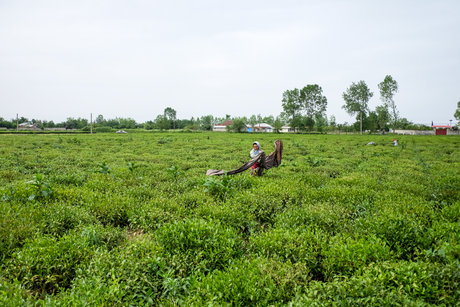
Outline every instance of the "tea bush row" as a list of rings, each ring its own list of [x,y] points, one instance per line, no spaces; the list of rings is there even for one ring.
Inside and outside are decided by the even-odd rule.
[[[207,168],[230,170],[247,161],[250,145],[256,136],[266,151],[270,151],[275,136],[267,134],[195,134],[151,133],[131,135],[19,136],[2,136],[0,146],[0,250],[1,254],[0,301],[3,305],[39,304],[52,305],[272,305],[325,305],[455,304],[459,299],[458,287],[460,210],[459,142],[457,138],[412,137],[402,136],[399,147],[390,146],[393,136],[320,136],[282,135],[285,146],[283,165],[266,172],[263,177],[254,178],[245,173],[229,177],[205,177]],[[377,146],[367,146],[370,137]]]

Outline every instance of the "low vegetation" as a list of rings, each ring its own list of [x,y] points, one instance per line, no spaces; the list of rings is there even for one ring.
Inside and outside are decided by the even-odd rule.
[[[353,305],[456,305],[460,300],[460,165],[459,138],[455,136],[402,136],[398,138],[399,146],[393,146],[391,135],[283,135],[284,149],[282,166],[266,171],[263,177],[251,177],[248,172],[233,176],[205,177],[206,169],[233,169],[248,161],[252,142],[257,139],[266,152],[273,150],[274,134],[176,133],[99,134],[92,135],[0,135],[0,304],[4,306],[33,305],[239,305]]]

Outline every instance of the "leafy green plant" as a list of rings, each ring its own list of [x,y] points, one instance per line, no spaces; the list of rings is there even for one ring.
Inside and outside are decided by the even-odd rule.
[[[110,174],[112,171],[112,169],[108,166],[106,162],[105,161],[103,162],[98,164],[98,170],[97,168],[96,172],[104,174]]]
[[[134,172],[136,168],[140,167],[137,165],[136,164],[135,162],[128,162],[127,165],[130,172]]]
[[[180,171],[180,170],[176,165],[172,165],[171,167],[167,169],[168,173],[172,176],[175,181],[177,181],[180,176],[182,175],[182,171]]]
[[[205,188],[204,191],[224,201],[229,196],[234,192],[234,183],[235,183],[234,179],[229,176],[222,176],[222,178],[218,178],[213,176],[207,178],[203,184]]]
[[[45,176],[41,174],[36,174],[38,175],[34,175],[33,180],[26,182],[30,185],[33,186],[33,194],[30,195],[28,199],[31,200],[45,199],[51,197],[53,193],[53,191],[52,187],[48,181],[47,183]]]
[[[310,166],[316,167],[321,165],[323,164],[323,160],[322,159],[309,156],[307,157],[306,158],[306,159]]]
[[[173,141],[172,140],[171,138],[162,138],[164,137],[160,138],[157,142],[159,144],[166,144]]]

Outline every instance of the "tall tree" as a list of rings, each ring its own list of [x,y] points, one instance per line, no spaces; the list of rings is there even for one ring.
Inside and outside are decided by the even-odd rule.
[[[303,105],[301,99],[300,90],[296,88],[292,90],[287,90],[283,93],[282,104],[283,109],[286,117],[289,119],[289,123],[293,129],[298,128],[298,118],[301,114],[302,109]]]
[[[388,122],[390,119],[390,115],[388,111],[388,108],[384,105],[379,105],[381,106],[377,106],[375,112],[377,116],[377,125],[379,130],[383,132],[386,130]]]
[[[176,114],[176,110],[170,107],[168,107],[164,109],[164,115],[172,124],[172,128],[175,129]]]
[[[207,115],[201,117],[200,129],[208,131],[211,131],[213,127],[214,123],[214,117],[211,115]]]
[[[329,126],[331,131],[334,131],[336,128],[337,127],[336,118],[334,115],[331,115],[329,121]]]
[[[154,122],[155,124],[154,126],[158,129],[163,130],[170,129],[170,122],[168,118],[164,115],[158,115]]]
[[[95,123],[98,124],[103,124],[105,120],[103,116],[104,115],[99,114],[96,118]]]
[[[281,117],[282,116],[277,116],[275,120],[273,122],[273,128],[275,133],[279,133],[281,130],[283,126],[283,121]]]
[[[309,84],[301,89],[301,98],[302,106],[303,110],[307,117],[314,118],[325,115],[327,104],[327,99],[322,93],[322,89],[319,85],[315,84]]]
[[[343,93],[343,98],[345,101],[345,105],[341,106],[351,115],[358,114],[360,118],[360,134],[362,134],[363,113],[365,115],[368,110],[368,103],[373,94],[370,90],[365,82],[361,80],[357,83],[353,82],[351,86]]]
[[[398,85],[397,81],[393,79],[391,75],[387,75],[382,82],[378,84],[378,86],[380,93],[380,99],[384,102],[386,106],[390,111],[391,121],[394,130],[398,119],[398,112],[393,97],[396,92],[398,92]]]

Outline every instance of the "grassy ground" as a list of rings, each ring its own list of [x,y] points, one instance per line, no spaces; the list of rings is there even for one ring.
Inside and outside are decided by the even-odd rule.
[[[0,135],[0,304],[5,305],[32,304],[58,305],[173,304],[187,305],[222,304],[247,305],[322,305],[337,304],[350,305],[439,304],[456,305],[460,298],[459,226],[460,206],[460,138],[455,136],[399,136],[397,148],[392,145],[393,136],[194,133],[132,133],[124,135],[108,134],[82,135]],[[231,170],[248,161],[252,142],[258,140],[266,152],[273,150],[273,141],[279,137],[285,142],[282,166],[267,171],[263,177],[250,177],[249,172],[229,177],[205,177],[208,168]],[[365,145],[372,140],[376,145]]]

